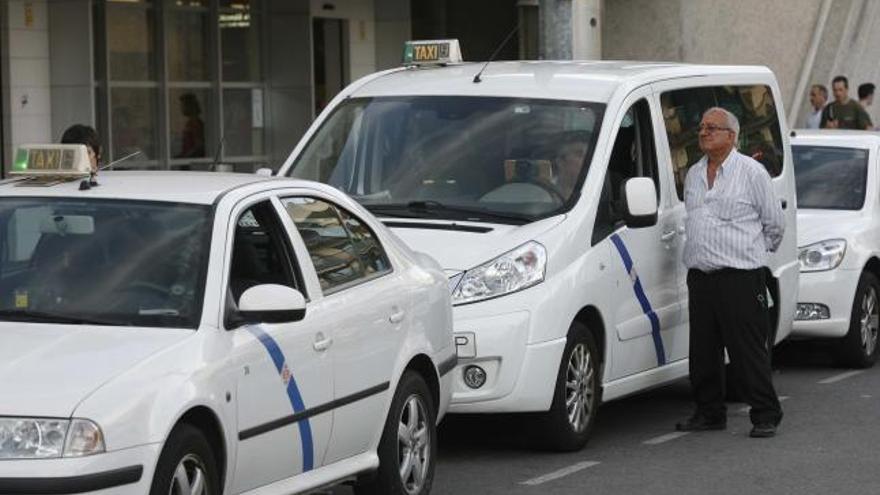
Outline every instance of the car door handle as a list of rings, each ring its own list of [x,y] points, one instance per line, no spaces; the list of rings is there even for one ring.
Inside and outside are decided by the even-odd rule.
[[[785,199],[781,199],[781,206],[783,210],[787,209],[787,200]]]
[[[667,242],[672,240],[677,234],[677,231],[673,229],[674,230],[669,230],[664,232],[661,236],[661,241]]]
[[[323,334],[320,333],[316,335],[316,339],[313,345],[314,350],[320,352],[326,351],[332,344],[334,339],[330,338],[325,338]]]
[[[405,315],[405,311],[401,309],[393,312],[389,315],[389,322],[395,324],[399,323],[403,321]]]

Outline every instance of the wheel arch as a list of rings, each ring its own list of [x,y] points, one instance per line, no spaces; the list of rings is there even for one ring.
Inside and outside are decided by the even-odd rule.
[[[434,412],[436,417],[440,406],[440,384],[437,370],[432,360],[426,354],[418,354],[411,358],[405,367],[403,371],[411,370],[420,375],[426,382],[431,393],[432,397]]]
[[[181,424],[187,424],[197,429],[203,433],[217,458],[217,469],[219,470],[220,486],[225,486],[227,467],[228,451],[221,422],[215,412],[208,407],[199,405],[190,408],[180,417],[174,425],[176,427]]]
[[[592,335],[598,349],[601,365],[600,369],[604,369],[604,366],[607,361],[607,339],[605,326],[603,318],[598,308],[592,305],[587,305],[578,312],[573,321],[585,326]]]

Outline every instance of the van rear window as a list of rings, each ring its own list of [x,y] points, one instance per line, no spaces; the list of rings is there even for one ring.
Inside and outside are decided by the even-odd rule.
[[[720,86],[689,88],[665,92],[660,96],[679,198],[683,198],[684,181],[688,168],[703,156],[698,144],[698,129],[703,113],[708,109],[716,106],[724,108],[738,117],[740,126],[738,150],[763,164],[772,177],[780,176],[784,165],[784,154],[777,110],[771,88],[765,85],[753,85],[733,86]]]

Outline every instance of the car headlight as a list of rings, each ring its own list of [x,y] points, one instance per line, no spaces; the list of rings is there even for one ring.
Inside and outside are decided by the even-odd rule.
[[[831,239],[812,244],[799,248],[799,254],[798,259],[800,263],[800,270],[803,272],[809,272],[830,270],[839,266],[844,257],[846,249],[846,241],[842,239]]]
[[[26,418],[0,417],[0,459],[38,459],[68,457],[78,457],[100,453],[105,451],[103,436],[99,427],[89,420],[79,419]]]
[[[530,241],[517,248],[481,265],[466,271],[452,291],[452,301],[454,305],[474,302],[507,294],[533,286],[544,280],[546,264],[546,250],[542,245],[534,241]]]

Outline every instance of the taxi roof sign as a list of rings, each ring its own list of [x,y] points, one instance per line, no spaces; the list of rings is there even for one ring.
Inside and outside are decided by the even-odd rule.
[[[32,144],[20,146],[17,152],[9,175],[28,176],[77,177],[89,176],[92,169],[86,145],[82,144]]]
[[[407,41],[404,46],[403,59],[403,65],[411,66],[412,65],[444,65],[448,64],[459,63],[463,61],[458,39],[446,39],[444,40],[429,40]]]

